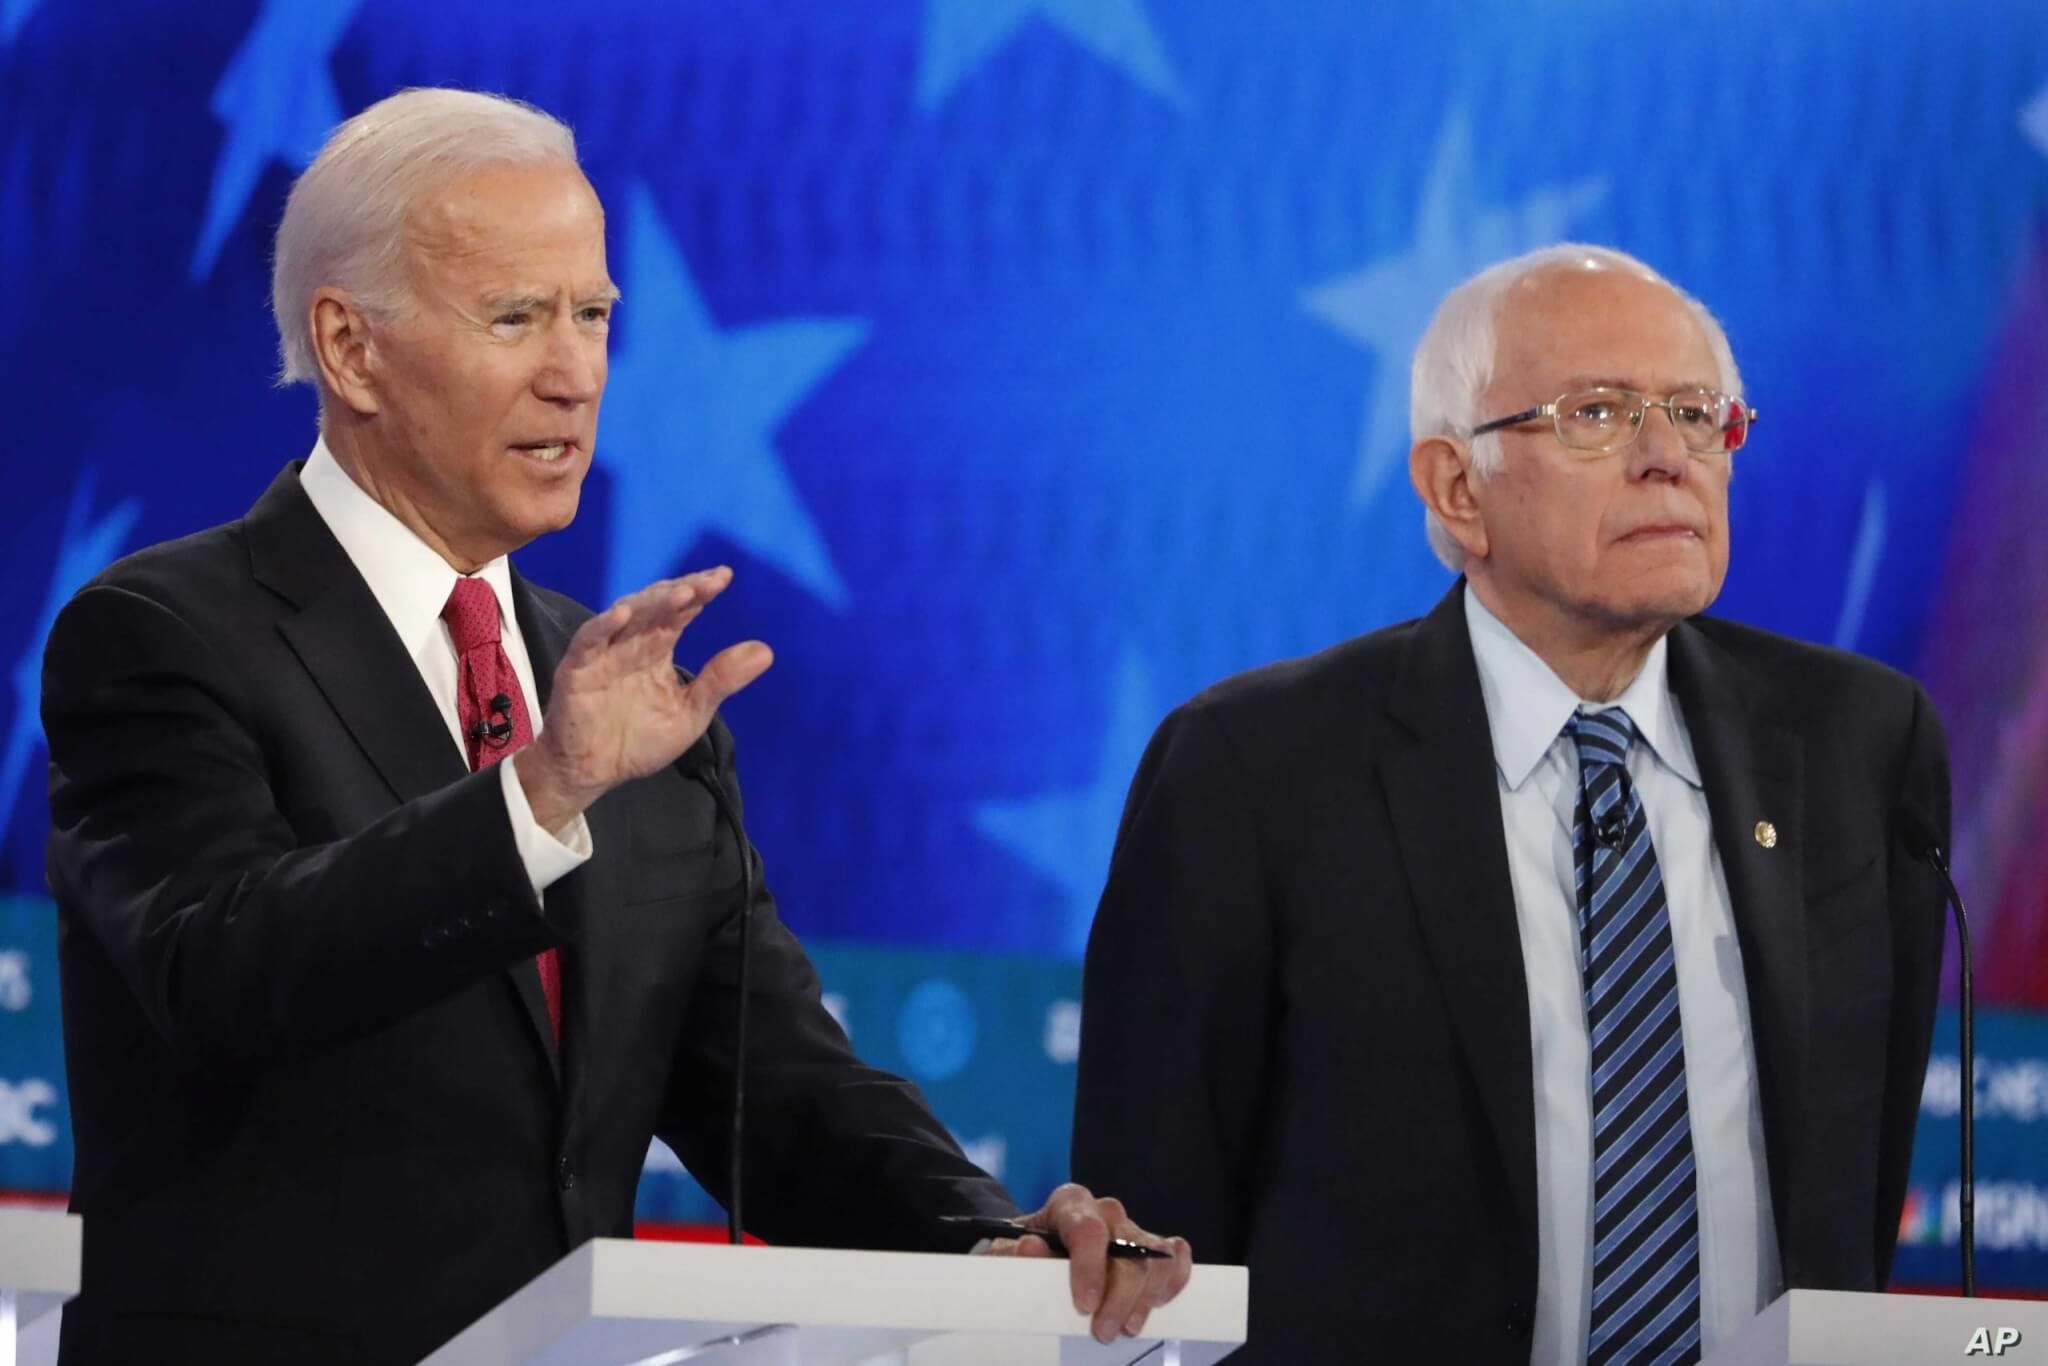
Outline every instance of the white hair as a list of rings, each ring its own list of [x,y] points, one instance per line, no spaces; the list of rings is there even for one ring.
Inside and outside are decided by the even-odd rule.
[[[491,166],[578,162],[570,127],[533,106],[506,97],[448,88],[413,88],[378,101],[338,126],[291,189],[275,241],[272,272],[272,307],[280,339],[281,383],[314,382],[318,373],[309,313],[314,292],[325,285],[342,287],[375,319],[398,317],[406,301],[404,222],[418,201],[465,174]]]
[[[1497,432],[1471,438],[1469,432],[1483,421],[1476,408],[1494,373],[1500,308],[1507,291],[1518,282],[1541,272],[1565,270],[1615,270],[1669,288],[1693,313],[1705,331],[1716,362],[1719,388],[1733,397],[1742,395],[1741,379],[1725,331],[1702,302],[1672,284],[1645,263],[1614,248],[1560,242],[1487,267],[1453,289],[1440,304],[1415,351],[1411,371],[1410,425],[1412,441],[1443,435],[1469,440],[1475,472],[1483,479],[1497,472],[1505,455]],[[1464,568],[1464,551],[1432,511],[1425,509],[1425,528],[1432,551],[1454,572]]]

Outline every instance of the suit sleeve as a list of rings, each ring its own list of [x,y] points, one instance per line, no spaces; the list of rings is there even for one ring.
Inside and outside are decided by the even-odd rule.
[[[1880,1126],[1874,1266],[1880,1287],[1888,1281],[1895,1250],[1938,1001],[1946,923],[1944,889],[1932,868],[1917,852],[1913,832],[1931,832],[1946,850],[1950,847],[1951,795],[1945,740],[1941,723],[1924,691],[1915,684],[1892,817],[1888,902],[1892,918],[1894,996],[1887,1055],[1887,1075]]]
[[[752,872],[744,1212],[746,1231],[771,1243],[911,1251],[966,1251],[977,1239],[937,1224],[939,1214],[1014,1216],[1018,1209],[996,1181],[968,1160],[912,1082],[861,1063],[823,1003],[818,975],[766,889],[760,855],[748,840],[741,852]],[[737,890],[733,909],[715,927],[695,986],[658,1132],[713,1197],[729,1204],[730,1102],[733,1090],[740,937]],[[737,820],[741,807],[730,733],[717,721],[710,735],[720,780]],[[720,841],[733,838],[721,821]]]
[[[1203,1262],[1243,1262],[1270,1068],[1274,935],[1257,837],[1258,817],[1222,728],[1198,703],[1170,715],[1152,740],[1133,782],[1086,954],[1082,1037],[1072,1158],[1075,1180],[1121,1198],[1139,1224],[1187,1237]]]
[[[480,772],[392,812],[347,839],[301,848],[273,795],[270,754],[252,722],[254,681],[168,605],[144,594],[104,584],[85,589],[53,624],[44,660],[43,717],[51,757],[49,879],[81,951],[102,954],[157,1031],[196,1067],[227,1073],[268,1065],[382,1027],[558,940],[546,926],[515,846],[498,774]]]

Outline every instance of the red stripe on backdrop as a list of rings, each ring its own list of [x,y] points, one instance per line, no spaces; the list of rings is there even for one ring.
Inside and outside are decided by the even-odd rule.
[[[727,1232],[723,1225],[682,1224],[659,1222],[642,1222],[635,1225],[635,1238],[648,1240],[705,1243],[723,1243],[727,1241]],[[763,1246],[762,1240],[749,1235],[743,1235],[746,1245]]]
[[[2048,364],[2048,239],[2021,265],[1971,425],[1952,435],[1965,466],[1949,546],[1920,668],[1949,736],[1954,783],[1954,872],[1971,907],[1978,999],[1988,1005],[2048,1007],[2048,555],[2039,530],[2039,510],[2048,498],[2048,467],[2041,435],[2048,427],[2048,387],[2035,380]],[[1947,951],[1951,999],[1957,955],[1952,941]]]

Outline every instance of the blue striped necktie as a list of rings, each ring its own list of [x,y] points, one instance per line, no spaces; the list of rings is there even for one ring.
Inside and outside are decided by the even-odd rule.
[[[1577,713],[1564,729],[1579,749],[1580,783],[1574,838],[1584,991],[1590,1046],[1593,1145],[1593,1253],[1587,1363],[1696,1363],[1700,1358],[1700,1291],[1695,1168],[1686,1091],[1675,959],[1663,885],[1643,809],[1626,771],[1626,756],[1636,733],[1624,710]]]

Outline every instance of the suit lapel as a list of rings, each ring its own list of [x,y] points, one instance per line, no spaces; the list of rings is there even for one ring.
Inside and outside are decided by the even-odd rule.
[[[1462,579],[1415,630],[1405,650],[1388,707],[1411,741],[1381,756],[1387,802],[1428,952],[1443,986],[1461,1045],[1504,1163],[1525,1265],[1535,1268],[1536,1189],[1532,1045],[1527,988],[1488,722],[1464,615]]]
[[[400,804],[422,798],[468,775],[466,761],[452,742],[442,712],[372,592],[298,484],[299,461],[281,473],[243,521],[255,578],[298,609],[277,626],[347,731]],[[535,1040],[559,1079],[560,1064],[535,961],[528,958],[507,970],[508,981],[534,1030]],[[538,680],[547,680],[553,670],[529,644]]]
[[[278,630],[301,661],[345,729],[400,803],[418,799],[461,779],[468,771],[435,701],[368,586],[299,487],[297,462],[281,473],[243,521],[254,577],[299,610],[279,622]]]
[[[1796,1116],[1801,1112],[1808,1043],[1807,977],[1803,887],[1803,748],[1798,735],[1777,728],[1766,715],[1752,677],[1690,621],[1670,633],[1670,681],[1691,739],[1709,803],[1715,844],[1725,876],[1740,947],[1754,1042],[1774,1215],[1781,1250],[1790,1255]],[[1787,1261],[1783,1269],[1788,1284],[1795,1283],[1796,1268]]]
[[[619,898],[609,890],[628,837],[620,801],[614,795],[598,801],[585,812],[595,856],[547,888],[545,896],[551,919],[581,928],[575,942],[562,950],[564,991],[563,1047],[558,1073],[573,1106],[582,1081],[583,1059],[611,993],[605,986],[623,966],[614,951],[625,944],[597,907],[616,908]],[[538,696],[532,704],[535,717],[544,714],[555,672],[576,627],[545,602],[515,570],[512,577],[515,612],[532,667]],[[536,1034],[555,1056],[554,1044],[537,973],[529,963],[516,982]]]

